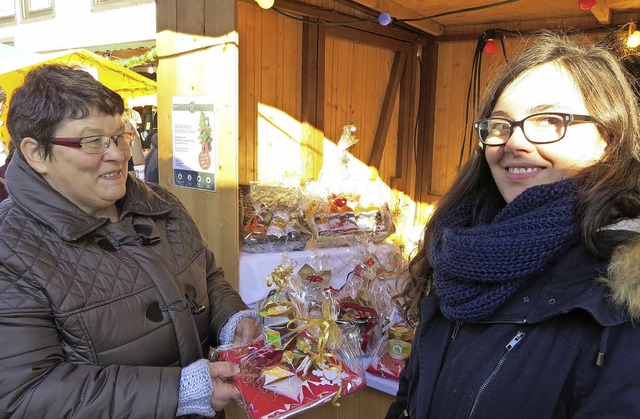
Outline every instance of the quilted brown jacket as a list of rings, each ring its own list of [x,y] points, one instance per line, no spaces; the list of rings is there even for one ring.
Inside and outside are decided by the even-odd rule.
[[[55,191],[16,154],[5,178],[11,197],[0,204],[0,417],[35,418],[156,418],[175,417],[181,368],[202,357],[209,345],[215,345],[219,331],[233,314],[248,308],[228,283],[200,235],[194,222],[176,197],[158,185],[147,184],[129,176],[126,196],[117,203],[122,219],[116,223],[86,214]]]

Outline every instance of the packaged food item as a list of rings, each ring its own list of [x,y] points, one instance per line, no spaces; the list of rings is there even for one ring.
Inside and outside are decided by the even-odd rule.
[[[311,232],[303,214],[300,188],[252,184],[250,185],[240,185],[240,202],[241,224],[240,239],[242,250],[246,252],[255,253],[283,252],[300,250],[304,249],[311,237]]]
[[[320,205],[316,203],[312,206],[312,212],[307,211],[307,215],[315,241],[318,247],[335,247],[348,245],[356,241],[380,242],[390,236],[396,229],[389,209],[386,203],[379,206],[369,205],[365,208],[359,204],[359,195],[333,194],[329,197],[326,205]]]
[[[394,380],[399,380],[400,374],[411,351],[411,344],[414,334],[414,330],[400,318],[395,309],[390,317],[395,320],[384,329],[383,338],[375,353],[366,369],[367,372],[386,378]]]

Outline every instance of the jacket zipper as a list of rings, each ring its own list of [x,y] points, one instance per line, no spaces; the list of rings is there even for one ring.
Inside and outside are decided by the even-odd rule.
[[[451,339],[452,341],[456,339],[457,336],[462,323],[458,321],[455,325],[451,335]]]
[[[491,373],[484,381],[480,387],[476,396],[470,413],[468,418],[471,419],[475,411],[482,396],[484,391],[498,373],[505,361],[511,350],[517,346],[521,342],[525,335],[525,332],[521,330],[517,332],[515,336],[511,339],[505,347],[506,352],[502,355]]]

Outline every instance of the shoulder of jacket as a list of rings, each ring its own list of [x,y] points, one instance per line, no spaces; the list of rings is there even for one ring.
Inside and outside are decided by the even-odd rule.
[[[640,320],[640,236],[638,236],[616,247],[612,254],[607,271],[607,277],[602,279],[609,288],[610,298],[614,304],[628,312],[630,317],[635,320]]]

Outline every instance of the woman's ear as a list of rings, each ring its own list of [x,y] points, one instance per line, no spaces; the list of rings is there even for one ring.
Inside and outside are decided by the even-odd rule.
[[[47,171],[47,166],[45,163],[44,151],[40,148],[38,142],[34,139],[30,137],[25,137],[20,143],[20,150],[26,162],[37,172],[44,175]]]

